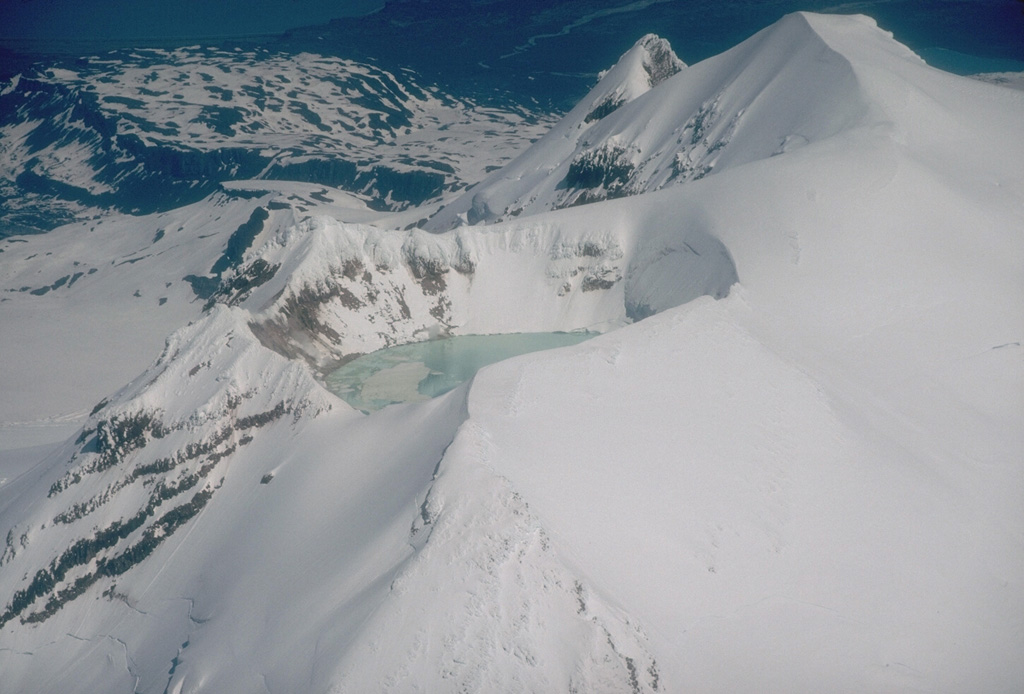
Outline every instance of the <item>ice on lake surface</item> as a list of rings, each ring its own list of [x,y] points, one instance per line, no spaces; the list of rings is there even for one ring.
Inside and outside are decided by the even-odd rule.
[[[489,335],[467,335],[403,345],[377,351],[354,359],[330,374],[325,381],[329,389],[357,409],[370,412],[395,403],[427,400],[447,392],[473,376],[480,368],[521,354],[576,344],[598,335],[592,332],[554,332],[550,333],[520,333]]]

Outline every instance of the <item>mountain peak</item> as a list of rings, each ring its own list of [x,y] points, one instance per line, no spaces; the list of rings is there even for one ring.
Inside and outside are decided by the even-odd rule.
[[[571,157],[584,133],[626,104],[636,100],[688,66],[676,56],[667,40],[654,34],[645,34],[610,68],[600,73],[598,83],[557,125],[508,167],[497,172],[430,218],[423,227],[431,231],[441,231],[465,224],[473,225],[483,221],[495,221],[507,213],[516,216],[515,207],[522,213],[522,206],[510,205],[508,200],[492,199],[488,192],[495,179],[518,190],[509,198],[522,197],[535,181],[532,177],[524,176],[515,167],[531,167],[537,152],[543,152],[542,158],[550,161]]]
[[[600,73],[598,83],[569,116],[578,115],[579,110],[585,112],[584,122],[588,123],[598,120],[609,114],[625,103],[631,101],[682,70],[687,65],[675,55],[668,41],[654,34],[646,34],[609,69]]]
[[[606,72],[595,87],[552,131],[503,169],[496,172],[431,217],[426,228],[436,231],[631,195],[686,183],[740,165],[768,158],[873,122],[893,122],[892,114],[900,110],[896,80],[907,90],[919,79],[904,71],[920,69],[922,61],[868,17],[791,13],[725,53],[685,68],[664,39],[652,34],[645,35]]]
[[[643,50],[642,65],[649,78],[649,86],[653,88],[666,79],[681,71],[686,65],[673,51],[668,41],[654,34],[647,34],[638,41],[633,48]]]

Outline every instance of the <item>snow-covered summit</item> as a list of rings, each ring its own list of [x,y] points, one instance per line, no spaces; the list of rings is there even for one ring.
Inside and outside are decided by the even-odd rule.
[[[868,18],[797,13],[788,16],[729,51],[683,70],[664,41],[648,35],[615,65],[581,104],[527,151],[431,217],[426,227],[434,231],[645,192],[696,180],[731,167],[778,155],[853,128],[886,121],[890,99],[872,86],[879,81],[905,80],[902,63],[926,70],[923,62]],[[661,65],[656,74],[671,78],[648,79],[648,65]],[[891,77],[878,77],[879,72],[891,73]],[[912,89],[910,81],[901,89]]]
[[[675,54],[667,41],[654,34],[648,34],[640,39],[630,50],[626,52],[612,68],[600,74],[598,83],[564,119],[568,122],[579,122],[579,114],[583,113],[582,123],[588,123],[602,119],[622,105],[633,100],[687,67]]]

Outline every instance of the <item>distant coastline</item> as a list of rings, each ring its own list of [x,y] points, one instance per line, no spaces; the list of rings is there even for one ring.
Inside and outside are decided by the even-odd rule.
[[[551,110],[568,109],[591,85],[597,70],[615,60],[638,36],[653,32],[669,40],[683,60],[691,64],[715,55],[794,9],[864,12],[935,68],[963,75],[1024,71],[1024,53],[1015,32],[1024,27],[1024,15],[1011,3],[981,0],[967,7],[960,3],[943,4],[940,12],[927,0],[871,0],[853,5],[830,6],[829,0],[786,0],[757,6],[735,0],[688,2],[668,0],[619,0],[611,6],[606,0],[433,0],[429,3],[404,0],[249,0],[211,0],[200,7],[139,0],[120,16],[111,16],[110,4],[95,0],[30,0],[7,4],[0,37],[0,81],[41,62],[66,60],[139,49],[172,49],[196,45],[224,50],[262,48],[283,53],[307,52],[373,62],[392,70],[410,69],[449,88],[484,99],[511,92]],[[459,46],[459,51],[432,51],[429,44]]]
[[[163,0],[137,0],[128,12],[98,0],[52,0],[46,3],[21,2],[4,3],[4,23],[0,27],[0,47],[21,54],[77,55],[131,48],[166,48],[207,43],[252,42],[279,36],[288,29],[325,24],[334,19],[368,16],[384,8],[385,0],[305,0],[301,2],[263,2],[249,3],[244,0],[218,0],[205,5],[200,9],[168,6]]]
[[[248,46],[272,42],[282,36],[281,32],[243,35],[211,35],[199,36],[195,35],[118,38],[86,38],[71,40],[60,38],[0,38],[0,48],[20,55],[45,57],[50,56],[59,57],[96,55],[110,52],[140,49],[173,49],[190,46],[213,46],[220,48],[235,46]]]

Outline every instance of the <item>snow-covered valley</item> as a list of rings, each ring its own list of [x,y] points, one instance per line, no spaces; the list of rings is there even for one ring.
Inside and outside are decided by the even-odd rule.
[[[459,142],[450,161],[471,188],[449,187],[425,205],[370,209],[366,194],[316,182],[228,180],[191,205],[140,216],[109,214],[39,235],[0,239],[0,458],[0,671],[5,692],[668,691],[1017,691],[1024,682],[1024,482],[1024,92],[936,71],[865,17],[801,14],[787,16],[723,55],[686,67],[657,36],[643,37],[576,108],[536,142],[507,119],[503,145],[485,153]],[[323,376],[360,353],[440,336],[584,330],[605,333],[583,343],[501,361],[444,396],[363,415],[324,388]]]

